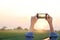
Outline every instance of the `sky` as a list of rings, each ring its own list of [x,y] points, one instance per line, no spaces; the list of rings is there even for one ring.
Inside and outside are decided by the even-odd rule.
[[[11,29],[18,27],[16,26],[21,26],[23,28],[29,28],[30,24],[31,15],[32,16],[33,16],[37,14],[38,13],[47,13],[51,16],[53,17],[53,25],[55,30],[60,30],[60,0],[0,0],[0,28],[4,27],[2,26],[7,26],[9,28],[13,28]],[[46,25],[47,27],[44,28],[50,28],[47,26],[49,24]],[[43,20],[44,23],[47,21],[45,20]],[[37,23],[40,22],[39,20]],[[36,26],[37,26],[37,25],[36,24]],[[45,24],[44,24],[44,25],[45,25]]]

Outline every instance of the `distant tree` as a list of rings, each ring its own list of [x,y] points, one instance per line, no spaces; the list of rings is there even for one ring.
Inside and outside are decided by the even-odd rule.
[[[18,30],[22,30],[21,26],[18,26],[17,28]]]
[[[4,30],[8,27],[5,26],[0,30]]]
[[[28,29],[27,28],[23,29],[28,31]]]

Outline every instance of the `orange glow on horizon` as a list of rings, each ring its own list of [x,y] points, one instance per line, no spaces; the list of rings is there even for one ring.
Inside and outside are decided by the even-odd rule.
[[[45,33],[47,31],[43,29],[39,30],[37,30],[34,32],[41,33]]]

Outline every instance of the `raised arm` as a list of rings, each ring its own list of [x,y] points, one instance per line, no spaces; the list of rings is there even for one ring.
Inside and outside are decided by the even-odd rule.
[[[53,24],[52,21],[52,17],[48,15],[48,17],[46,19],[49,24],[50,28],[50,32],[54,32]]]
[[[50,40],[57,40],[58,36],[57,32],[56,34],[53,28],[52,17],[48,15],[49,16],[45,19],[48,21],[50,28],[50,33],[49,37],[50,35]]]
[[[38,20],[36,16],[32,16],[34,17],[31,17],[31,22],[29,32],[34,32],[34,26],[37,20]]]
[[[26,33],[26,40],[33,40],[34,35],[33,31],[34,33],[34,26],[37,20],[37,18],[38,17],[34,16],[32,17],[31,18],[31,23],[30,27],[29,32]]]

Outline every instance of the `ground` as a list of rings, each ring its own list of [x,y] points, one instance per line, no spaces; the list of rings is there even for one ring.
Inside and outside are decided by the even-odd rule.
[[[28,31],[20,30],[0,30],[0,40],[25,40],[25,33]],[[43,33],[39,33],[35,32],[34,35],[34,40],[41,40],[48,37],[49,35],[49,33],[47,32]],[[60,40],[60,38],[57,39]],[[60,32],[59,33],[60,35]]]

